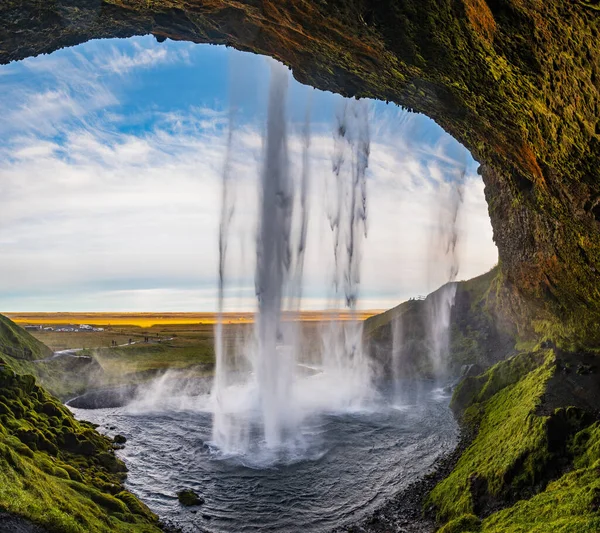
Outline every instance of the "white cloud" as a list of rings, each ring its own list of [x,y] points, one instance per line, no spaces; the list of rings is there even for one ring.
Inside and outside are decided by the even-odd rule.
[[[214,290],[193,297],[195,286],[213,286],[216,275],[220,182],[225,146],[224,131],[187,128],[190,133],[178,133],[163,129],[137,136],[72,129],[61,146],[32,137],[18,138],[8,150],[17,154],[11,159],[3,157],[0,220],[0,280],[1,308],[9,305],[8,293],[33,291],[67,293],[73,307],[95,309],[116,306],[123,309],[214,309]],[[369,183],[369,236],[363,248],[362,307],[380,307],[426,291],[445,280],[431,278],[425,263],[431,260],[430,234],[438,219],[439,183],[444,177],[438,165],[418,160],[416,152],[406,151],[384,138],[376,138],[372,144]],[[330,171],[331,135],[316,134],[312,141],[312,199],[306,271],[306,306],[326,307],[331,296],[329,269],[333,260],[331,235],[324,216],[325,179]],[[237,212],[231,246],[230,275],[247,279],[246,291],[253,290],[254,240],[256,224],[256,182],[262,145],[260,133],[247,127],[236,136]],[[467,178],[461,224],[461,277],[469,277],[487,270],[496,260],[481,180],[473,175]],[[301,141],[294,136],[290,140],[293,173],[299,175]],[[114,293],[113,286],[129,286],[129,292]],[[241,305],[247,305],[254,300],[246,295]]]
[[[105,55],[96,57],[95,62],[98,68],[109,71],[116,74],[125,74],[134,69],[148,68],[163,64],[189,61],[189,54],[187,48],[179,49],[169,49],[156,43],[152,40],[143,46],[136,42],[132,43],[131,52],[112,46]]]
[[[144,46],[106,47],[90,58],[80,53],[23,62],[33,75],[51,78],[46,87],[13,87],[0,96],[0,106],[6,118],[0,125],[4,140],[0,147],[0,310],[215,310],[218,225],[227,115],[225,110],[191,106],[188,112],[142,109],[119,115],[119,86],[106,81],[111,76],[126,84],[128,72],[187,60],[187,48],[163,48],[147,39]],[[432,243],[432,235],[438,231],[448,193],[445,181],[460,162],[461,154],[448,136],[437,142],[426,142],[418,128],[423,122],[390,106],[388,113],[373,118],[368,187],[368,238],[362,247],[362,308],[388,307],[411,296],[428,292],[444,281],[447,260]],[[235,135],[236,213],[230,245],[229,277],[237,279],[227,303],[231,310],[253,306],[254,245],[258,195],[257,180],[262,152],[262,127],[243,126]],[[311,148],[311,205],[305,275],[305,307],[316,309],[331,306],[332,236],[324,213],[327,205],[333,143],[329,124],[314,124]],[[466,176],[463,206],[459,218],[460,279],[486,272],[497,260],[481,179],[472,173]],[[299,177],[302,143],[298,133],[289,137],[292,175]],[[122,134],[118,128],[138,121],[154,124],[152,131]]]

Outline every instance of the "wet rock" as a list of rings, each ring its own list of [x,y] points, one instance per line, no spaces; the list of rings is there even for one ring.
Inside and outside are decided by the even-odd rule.
[[[126,443],[127,441],[126,437],[122,435],[118,434],[114,436],[113,441],[114,443],[118,445],[122,445]]]
[[[196,492],[191,489],[185,489],[178,492],[177,495],[179,502],[184,506],[194,506],[201,505],[205,502],[204,498],[200,497]]]
[[[577,374],[582,375],[588,375],[593,374],[595,373],[595,369],[596,368],[591,365],[587,364],[579,364],[577,367]]]

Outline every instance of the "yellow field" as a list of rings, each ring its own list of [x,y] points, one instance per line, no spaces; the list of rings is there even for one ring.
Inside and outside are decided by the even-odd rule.
[[[177,325],[214,324],[218,321],[216,313],[64,313],[3,313],[16,323],[32,325],[53,325],[86,324],[96,326],[135,326],[143,328],[164,325]],[[327,311],[315,312],[311,311],[301,312],[298,319],[304,322],[319,322],[335,320],[349,320],[355,318],[363,320],[382,311],[370,310],[368,311],[359,311],[354,314],[347,312]],[[254,313],[225,313],[224,322],[230,324],[248,324],[254,321]],[[290,315],[290,319],[297,319],[298,315]]]

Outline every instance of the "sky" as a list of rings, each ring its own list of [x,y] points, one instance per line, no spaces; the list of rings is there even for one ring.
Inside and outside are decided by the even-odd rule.
[[[227,270],[226,310],[254,310],[256,303],[254,280],[258,201],[270,73],[273,60],[224,47],[167,41],[160,43],[148,36],[121,40],[99,40],[0,67],[0,113],[0,300],[0,311],[214,311],[217,307],[218,232],[222,181],[230,116],[235,118],[232,165],[235,177],[235,215],[232,222]],[[425,116],[407,113],[391,103],[369,102],[370,154],[367,176],[367,236],[361,246],[360,309],[385,309],[414,296],[427,294],[448,280],[448,256],[443,238],[453,217],[451,207],[456,194],[456,180],[464,169],[463,201],[456,219],[458,279],[467,279],[490,269],[498,261],[480,178],[476,173],[477,165],[465,149]],[[297,184],[301,172],[302,134],[307,112],[310,117],[310,209],[302,307],[306,309],[329,309],[336,297],[333,285],[333,238],[326,215],[332,201],[332,160],[336,119],[344,105],[343,97],[301,85],[290,76],[287,109],[290,172]]]

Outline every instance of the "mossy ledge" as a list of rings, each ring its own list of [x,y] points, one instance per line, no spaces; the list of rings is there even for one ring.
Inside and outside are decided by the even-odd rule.
[[[600,476],[600,426],[596,413],[580,398],[556,397],[555,391],[566,391],[565,381],[576,381],[582,387],[598,387],[597,374],[583,375],[564,365],[565,356],[579,361],[581,354],[566,354],[544,344],[533,351],[520,353],[495,365],[482,375],[466,377],[455,391],[451,404],[465,431],[474,434],[472,441],[460,457],[452,472],[435,487],[424,503],[428,513],[434,512],[442,533],[497,533],[594,532],[600,530]]]
[[[157,517],[141,502],[121,486],[126,474],[125,465],[115,456],[112,441],[96,432],[94,426],[86,422],[77,421],[66,407],[37,384],[33,375],[17,375],[4,360],[0,360],[0,511],[23,517],[51,532],[62,533],[114,532],[159,533]]]

